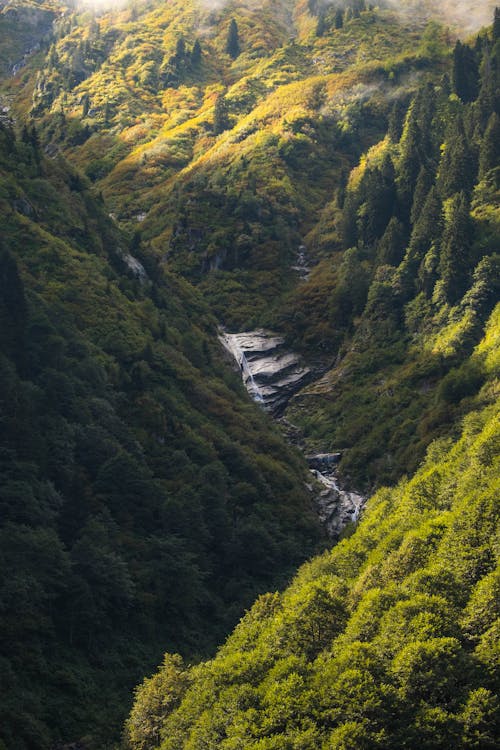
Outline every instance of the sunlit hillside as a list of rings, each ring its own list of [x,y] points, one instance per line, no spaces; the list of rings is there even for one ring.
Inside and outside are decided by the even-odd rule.
[[[348,750],[495,747],[496,724],[496,530],[500,195],[500,12],[490,0],[439,2],[433,0],[99,0],[0,0],[0,435],[0,626],[2,681],[0,704],[0,750],[117,750],[134,688],[165,659],[162,669],[138,689],[122,742],[128,750]],[[299,360],[308,378],[287,391],[274,415],[253,403],[241,384],[249,365],[241,351],[234,372],[218,341],[221,325],[228,333],[257,332],[280,341],[289,387]],[[318,510],[322,490],[305,462],[313,456],[335,456],[335,479],[344,490],[372,497],[358,529],[351,517],[339,546],[308,562],[286,589],[298,566],[328,544]],[[257,602],[214,656],[244,611]]]

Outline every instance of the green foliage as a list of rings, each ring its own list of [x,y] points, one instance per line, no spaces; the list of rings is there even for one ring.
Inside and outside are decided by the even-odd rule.
[[[294,400],[287,414],[303,428],[308,449],[343,449],[340,472],[356,486],[369,488],[414,472],[432,440],[458,434],[459,419],[470,414],[456,452],[445,439],[433,444],[426,466],[409,482],[377,494],[360,530],[305,568],[287,592],[261,598],[212,662],[188,669],[169,656],[160,675],[142,684],[127,730],[132,747],[190,748],[489,747],[495,735],[498,622],[493,616],[496,509],[492,473],[499,439],[491,413],[498,373],[498,111],[498,26],[452,51],[448,32],[436,23],[409,25],[383,3],[270,0],[210,7],[186,0],[152,1],[120,10],[59,14],[51,36],[1,88],[2,103],[25,128],[17,141],[6,109],[0,113],[0,294],[2,582],[2,734],[8,748],[49,747],[92,733],[84,745],[111,746],[131,688],[169,649],[194,659],[211,651],[260,591],[282,584],[317,542],[301,461],[246,398],[237,377],[219,366],[215,318],[233,328],[278,326],[324,376]],[[0,15],[0,68],[8,69],[33,43],[32,34],[60,12],[47,3],[9,3]],[[147,274],[139,279],[126,263],[130,251]],[[310,274],[293,270],[302,245]],[[196,293],[181,276],[200,285]],[[90,183],[63,159],[82,169]]]
[[[172,706],[162,723],[160,748],[198,747],[281,748],[440,747],[493,747],[498,729],[498,700],[489,673],[482,668],[480,653],[470,648],[488,633],[498,614],[498,551],[492,531],[499,520],[498,505],[484,503],[483,497],[496,491],[499,448],[483,463],[483,441],[499,440],[498,405],[474,412],[466,421],[456,446],[443,442],[431,445],[426,461],[411,481],[403,481],[396,489],[379,491],[372,499],[356,533],[329,552],[305,565],[284,594],[261,599],[247,614],[213,660],[188,669],[189,686],[179,703]],[[474,516],[480,526],[474,534],[464,515]],[[470,562],[480,550],[483,563],[471,569]],[[471,572],[463,578],[463,565]]]
[[[260,591],[283,582],[319,541],[319,532],[304,485],[306,469],[244,392],[237,375],[224,368],[213,317],[197,292],[144,256],[138,235],[130,242],[109,219],[102,203],[93,197],[86,181],[62,159],[45,160],[30,128],[19,141],[3,127],[0,131],[0,211],[3,218],[0,260],[0,401],[1,613],[2,670],[1,737],[7,748],[48,747],[85,736],[88,747],[107,747],[115,740],[132,687],[156,663],[166,647],[192,657],[210,651]],[[154,683],[144,690],[144,715],[153,718],[164,710],[156,704]],[[128,265],[130,248],[145,262],[139,278]],[[130,735],[139,736],[142,717]]]
[[[238,27],[236,20],[232,18],[229,25],[228,29],[226,45],[226,51],[230,57],[234,60],[239,56],[240,52],[240,47]]]

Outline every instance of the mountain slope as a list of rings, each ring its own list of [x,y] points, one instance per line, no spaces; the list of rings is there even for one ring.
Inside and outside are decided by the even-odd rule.
[[[245,394],[237,376],[226,369],[210,312],[194,290],[144,259],[145,267],[130,253],[129,244],[90,193],[84,179],[60,159],[45,160],[35,131],[24,130],[19,140],[8,126],[0,126],[0,210],[2,217],[2,244],[0,256],[1,314],[1,581],[0,585],[2,661],[1,735],[6,747],[50,747],[54,741],[98,737],[98,747],[115,736],[133,684],[158,661],[165,648],[175,648],[190,656],[211,650],[259,591],[266,590],[272,581],[284,581],[314,547],[320,535],[305,486],[306,468]]]
[[[456,445],[445,439],[432,445],[425,462],[412,479],[375,493],[354,536],[305,565],[287,590],[259,598],[212,661],[188,668],[177,657],[167,656],[159,673],[137,690],[135,706],[127,723],[128,746],[132,748],[192,749],[351,748],[495,748],[500,719],[498,699],[498,452],[500,436],[497,405],[469,414]],[[488,326],[486,338],[475,355],[485,354],[498,378],[498,307]]]
[[[8,748],[44,748],[81,738],[89,748],[113,744],[131,686],[158,663],[165,648],[195,660],[212,651],[259,592],[279,586],[314,549],[320,534],[311,512],[305,463],[246,397],[236,375],[225,369],[216,340],[217,320],[233,330],[265,325],[283,333],[319,374],[286,411],[311,450],[340,450],[342,479],[358,488],[396,482],[416,470],[431,443],[428,462],[415,478],[376,495],[362,528],[336,550],[306,567],[288,592],[260,600],[215,660],[186,670],[178,657],[167,656],[163,670],[140,690],[128,727],[133,747],[331,747],[490,747],[494,734],[493,629],[485,610],[494,599],[496,431],[498,324],[499,24],[456,44],[460,2],[452,31],[432,20],[436,2],[385,2],[374,8],[361,1],[145,2],[99,12],[21,1],[2,4],[0,62],[8,73],[0,85],[0,129],[2,459],[2,740]],[[23,22],[35,9],[57,19],[38,49]],[[10,75],[13,59],[24,63]]]

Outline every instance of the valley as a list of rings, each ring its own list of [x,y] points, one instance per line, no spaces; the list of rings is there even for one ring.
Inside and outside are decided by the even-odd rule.
[[[500,256],[500,11],[491,0],[451,3],[420,0],[128,0],[99,4],[46,0],[0,0],[0,750],[307,750],[494,749],[498,735],[498,452]]]

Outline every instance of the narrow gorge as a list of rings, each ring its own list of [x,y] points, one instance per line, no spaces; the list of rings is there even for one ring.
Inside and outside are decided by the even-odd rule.
[[[366,501],[366,497],[345,487],[337,472],[337,465],[342,452],[333,451],[308,455],[301,438],[299,429],[288,421],[283,415],[289,402],[303,387],[317,378],[321,374],[304,362],[300,355],[287,349],[284,338],[278,334],[264,329],[258,329],[253,331],[231,333],[221,330],[219,337],[221,343],[238,368],[244,385],[252,399],[263,407],[282,427],[287,439],[303,451],[311,474],[311,481],[307,486],[320,521],[330,539],[338,539],[345,527],[358,521]]]

